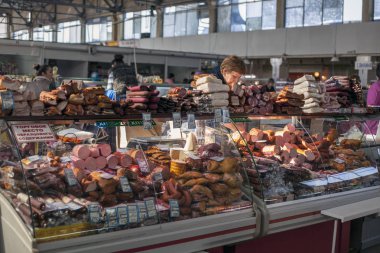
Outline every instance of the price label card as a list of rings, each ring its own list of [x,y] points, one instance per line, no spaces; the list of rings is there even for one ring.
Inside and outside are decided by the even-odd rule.
[[[181,128],[182,123],[181,118],[181,113],[177,112],[173,112],[173,128]]]
[[[154,198],[147,198],[144,200],[147,212],[148,219],[149,218],[153,218],[157,216],[157,212],[156,210]]]
[[[132,192],[132,191],[129,181],[127,177],[120,177],[120,184],[122,191],[122,192],[129,193],[127,192]]]
[[[2,103],[2,110],[4,111],[9,110],[13,110],[14,106],[14,104],[13,93],[10,91],[6,91],[8,92],[2,92],[1,91],[0,96]]]
[[[228,109],[229,108],[223,108],[222,111],[222,122],[225,123],[230,123],[231,121],[230,117],[230,113]]]
[[[76,183],[78,183],[76,178],[72,170],[68,168],[64,169],[64,171],[66,179],[66,180],[69,186],[74,186],[78,184]]]
[[[117,208],[117,213],[118,221],[119,225],[127,225],[128,223],[128,215],[127,208],[126,206],[122,206]]]
[[[195,117],[194,113],[188,113],[187,115],[188,129],[195,129],[196,127],[195,121]]]
[[[99,223],[101,220],[101,207],[97,204],[91,204],[89,205],[88,206],[88,212],[89,222],[92,223]]]
[[[143,120],[143,128],[146,130],[148,130],[152,129],[153,125],[152,127],[151,114],[151,113],[144,113],[142,114]]]
[[[55,135],[54,133],[51,129],[48,124],[12,124],[11,127],[18,143],[39,142],[56,141]]]
[[[180,215],[179,205],[178,200],[174,199],[169,199],[170,213],[170,217],[174,218],[175,217],[179,217]]]
[[[128,212],[128,222],[131,223],[138,223],[139,221],[138,206],[135,204],[130,204],[127,206]]]
[[[106,219],[108,227],[114,227],[118,226],[118,224],[117,213],[116,208],[107,208],[105,211],[106,215]]]
[[[222,122],[222,109],[218,108],[214,110],[214,120],[216,124],[217,125]]]
[[[153,180],[156,181],[162,181],[163,179],[162,173],[160,172],[156,173],[153,175]]]
[[[147,216],[147,212],[146,208],[145,203],[144,201],[136,201],[139,211],[139,215],[140,221],[145,220],[145,219]]]

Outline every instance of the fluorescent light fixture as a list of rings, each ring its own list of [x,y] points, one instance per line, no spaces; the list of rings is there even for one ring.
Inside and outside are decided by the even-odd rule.
[[[339,62],[339,56],[338,58],[335,54],[331,59],[330,61],[333,62]]]

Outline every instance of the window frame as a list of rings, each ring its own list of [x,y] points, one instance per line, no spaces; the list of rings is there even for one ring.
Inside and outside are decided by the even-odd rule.
[[[80,20],[73,20],[69,21],[63,22],[57,24],[57,42],[60,43],[71,43],[73,44],[78,43],[82,43],[81,39],[82,27]],[[77,40],[74,42],[65,42],[65,40],[61,41],[59,40],[61,33],[62,31],[62,34],[64,39],[66,37],[63,34],[67,29],[70,37],[66,39],[71,40],[70,36],[74,31],[68,28],[73,28],[78,29],[80,30],[75,30],[76,35],[79,35]],[[62,24],[62,28],[61,26]]]
[[[106,17],[100,17],[86,20],[85,28],[86,34],[85,39],[85,43],[96,43],[108,41],[112,40],[112,19],[111,15]],[[98,25],[99,33],[99,39],[94,40],[93,31],[96,25],[97,27]],[[102,26],[105,26],[105,29],[107,34],[106,37],[108,37],[104,40],[101,35]],[[107,36],[109,36],[108,32],[109,26],[111,27],[111,33],[110,37]],[[92,38],[90,38],[90,29],[88,28],[91,28],[91,32]],[[99,21],[95,21],[98,20],[99,18]]]
[[[149,9],[145,9],[147,10],[143,10],[132,12],[127,12],[123,13],[123,40],[140,39],[141,39],[141,34],[145,33],[147,32],[141,32],[143,31],[142,26],[144,17],[145,18],[149,18],[149,22],[146,22],[147,24],[149,23],[149,31],[150,37],[148,38],[155,38],[157,33],[157,29],[156,27],[152,27],[152,20],[157,17],[157,11],[153,9],[154,16],[151,16],[151,10]],[[132,36],[130,37],[126,37],[126,30],[127,28],[126,23],[129,21],[133,22],[132,23]],[[140,31],[138,32],[135,31],[135,22],[136,20],[140,20]],[[130,16],[131,14],[131,17],[127,17],[129,13]],[[154,24],[157,24],[157,20],[156,23]]]

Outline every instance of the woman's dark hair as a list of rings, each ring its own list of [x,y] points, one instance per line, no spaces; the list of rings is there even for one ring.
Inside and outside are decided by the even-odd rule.
[[[114,58],[111,63],[112,65],[114,64],[118,65],[120,64],[124,64],[123,57],[123,55],[116,54],[115,56],[114,54]]]
[[[275,81],[273,78],[269,78],[268,81],[268,83],[273,83],[274,85]]]
[[[380,63],[377,64],[376,73],[377,76],[380,80]]]
[[[51,68],[49,65],[43,65],[35,64],[33,68],[35,69],[36,73],[37,76],[41,76],[43,73],[47,73],[48,69]]]

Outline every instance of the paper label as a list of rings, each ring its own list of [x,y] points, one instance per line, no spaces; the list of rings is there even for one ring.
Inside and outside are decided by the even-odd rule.
[[[228,109],[229,108],[223,108],[222,111],[222,122],[225,123],[230,123],[231,121],[230,117],[230,113]]]
[[[136,204],[129,204],[131,205],[127,205],[128,213],[128,222],[131,223],[137,223],[139,222],[138,207]]]
[[[99,205],[97,204],[92,204],[88,205],[88,210],[89,222],[92,223],[99,223],[101,220],[101,209]]]
[[[146,208],[145,203],[144,201],[136,201],[137,204],[139,209],[139,215],[140,221],[145,220],[145,219],[147,216],[147,212]]]
[[[178,200],[174,199],[169,199],[170,213],[170,217],[179,217],[180,215],[179,205]]]
[[[127,225],[128,223],[128,218],[127,207],[125,206],[121,206],[123,207],[117,207],[117,211],[118,221],[119,225]]]
[[[141,172],[148,173],[150,172],[149,167],[146,161],[144,160],[146,159],[136,159],[137,162]]]
[[[63,204],[65,203],[59,202],[55,202],[48,204],[46,209],[48,209],[50,211],[55,210],[53,211],[64,210],[68,208],[67,205]]]
[[[145,130],[149,130],[152,129],[151,114],[152,113],[144,113],[142,114],[143,120],[143,127]]]
[[[187,116],[188,129],[195,129],[196,127],[195,121],[195,117],[194,113],[188,113]]]
[[[0,106],[2,107],[1,109],[2,111],[13,110],[14,106],[14,102],[12,92],[2,92],[0,93],[2,105]]]
[[[224,160],[226,158],[222,157],[218,157],[214,156],[216,157],[210,157],[210,159],[215,161],[220,162]]]
[[[42,158],[42,157],[38,155],[33,155],[35,156],[31,156],[27,158],[31,164],[32,163],[43,159]]]
[[[146,211],[147,209],[147,214],[148,218],[153,218],[157,216],[157,212],[155,206],[155,202],[153,198],[148,198],[143,201],[145,201]]]
[[[336,161],[334,162],[341,164],[345,163],[345,161],[339,158],[337,158],[333,160]]]
[[[102,178],[105,179],[110,179],[114,177],[114,175],[107,173],[103,172],[101,175]]]
[[[118,226],[117,213],[116,208],[106,208],[105,212],[106,214],[107,223],[108,227],[114,227]]]
[[[156,173],[153,175],[153,181],[162,181],[163,179],[162,173],[160,172]]]
[[[132,191],[129,181],[127,177],[120,177],[120,184],[122,191],[122,192],[129,193],[127,192],[132,192]]]
[[[55,135],[51,129],[50,128],[48,124],[13,124],[12,126],[11,124],[12,130],[18,143],[39,142],[57,141],[56,140]]]
[[[222,123],[222,109],[218,108],[214,110],[214,120],[217,126],[221,121]]]
[[[181,120],[181,113],[177,112],[173,112],[173,128],[181,128],[182,123]]]
[[[78,183],[76,178],[72,170],[68,168],[64,169],[64,171],[66,179],[66,180],[69,186],[74,186],[78,184],[76,183]]]
[[[70,202],[66,204],[66,205],[69,209],[73,211],[77,211],[81,209],[82,207],[82,206],[73,202]]]

